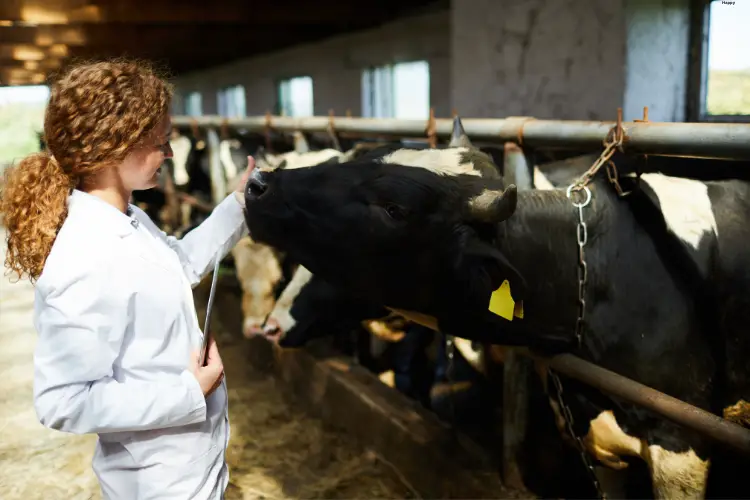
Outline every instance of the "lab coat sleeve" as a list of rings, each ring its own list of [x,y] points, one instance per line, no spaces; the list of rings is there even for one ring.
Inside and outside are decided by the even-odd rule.
[[[76,265],[83,270],[75,271],[58,271],[53,284],[47,284],[41,292],[38,286],[35,308],[35,325],[39,336],[34,356],[34,404],[38,419],[46,427],[76,434],[122,432],[172,427],[206,421],[206,401],[197,379],[187,368],[189,360],[185,363],[186,368],[179,375],[156,382],[135,380],[118,381],[113,378],[113,363],[119,355],[132,314],[132,294],[127,291],[127,268],[100,261]]]
[[[192,287],[196,286],[213,268],[217,252],[221,251],[221,260],[235,246],[242,237],[248,234],[243,211],[243,203],[237,193],[233,192],[214,208],[210,216],[198,226],[180,239],[162,233],[171,248],[178,253],[184,271]]]

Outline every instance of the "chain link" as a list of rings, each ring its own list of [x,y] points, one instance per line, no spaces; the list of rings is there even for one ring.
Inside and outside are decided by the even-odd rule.
[[[586,451],[585,446],[581,438],[577,436],[573,427],[574,421],[570,408],[564,403],[563,394],[563,388],[560,379],[552,370],[548,370],[549,376],[552,380],[556,390],[558,403],[562,412],[567,427],[567,431],[577,447],[585,469],[593,485],[597,492],[598,498],[604,500],[607,498],[596,475],[593,463]]]
[[[574,207],[578,209],[579,220],[576,229],[576,236],[578,248],[578,317],[576,322],[575,333],[577,342],[579,349],[582,345],[583,330],[585,319],[585,293],[587,282],[587,264],[585,258],[584,248],[588,240],[588,229],[583,214],[583,208],[588,206],[591,201],[592,195],[588,186],[584,185],[573,184],[566,190],[567,197],[571,200]],[[582,201],[573,201],[574,194],[583,195]]]
[[[578,222],[576,228],[576,238],[578,249],[578,315],[575,327],[575,334],[579,349],[583,342],[583,330],[585,322],[585,314],[586,306],[585,297],[588,275],[588,269],[584,249],[588,241],[588,228],[584,216],[583,209],[590,204],[592,197],[591,189],[580,178],[579,181],[570,185],[565,193],[578,212]],[[565,404],[563,396],[563,389],[560,379],[552,370],[548,370],[548,375],[552,380],[556,391],[558,403],[567,427],[567,432],[577,448],[586,470],[600,499],[606,498],[594,470],[593,464],[580,437],[574,432],[574,419],[570,408]],[[601,166],[603,163],[596,162]]]
[[[611,158],[617,150],[621,150],[624,139],[624,132],[621,125],[621,110],[618,110],[618,119],[617,126],[612,129],[603,142],[604,149],[598,158],[589,169],[567,188],[566,194],[579,214],[576,229],[576,238],[578,249],[578,265],[577,269],[578,285],[578,313],[575,326],[575,332],[578,349],[582,347],[586,307],[585,294],[588,281],[588,270],[584,251],[588,241],[588,227],[584,218],[584,208],[590,204],[592,197],[591,190],[587,185],[603,166],[607,164],[607,176],[620,196],[625,196],[630,193],[624,193],[619,183],[617,169]],[[577,436],[574,430],[574,419],[571,411],[564,401],[562,384],[556,373],[549,369],[548,374],[554,384],[558,403],[566,424],[568,435],[574,442],[586,470],[600,499],[606,498],[594,470],[593,463],[581,438]]]
[[[588,269],[585,257],[585,247],[588,242],[588,227],[584,217],[584,209],[590,204],[592,197],[591,190],[587,185],[603,166],[607,164],[607,174],[610,182],[614,185],[617,192],[621,197],[625,195],[618,181],[616,167],[610,159],[617,149],[621,148],[624,135],[618,118],[618,126],[613,129],[604,141],[604,149],[592,166],[580,177],[568,187],[566,194],[579,214],[576,229],[576,240],[578,248],[578,264],[577,268],[578,286],[578,313],[575,326],[575,333],[578,349],[583,346],[583,334],[586,318],[586,303],[585,296],[588,279]],[[548,370],[548,375],[552,379],[557,396],[557,400],[564,418],[569,436],[574,442],[585,468],[600,499],[606,498],[594,470],[593,463],[586,450],[583,441],[574,431],[574,420],[571,410],[565,403],[563,395],[563,389],[560,379],[552,370]]]

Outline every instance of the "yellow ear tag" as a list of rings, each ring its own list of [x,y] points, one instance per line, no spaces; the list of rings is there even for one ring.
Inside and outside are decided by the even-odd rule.
[[[499,288],[492,293],[488,307],[489,311],[510,321],[515,317],[523,318],[523,304],[521,300],[516,304],[511,295],[509,282],[506,279]]]

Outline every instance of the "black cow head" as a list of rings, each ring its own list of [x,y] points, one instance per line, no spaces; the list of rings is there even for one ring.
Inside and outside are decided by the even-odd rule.
[[[497,172],[489,156],[468,145],[461,147],[419,150],[401,149],[379,156],[371,154],[341,165],[324,164],[302,169],[265,171],[256,169],[246,186],[246,221],[253,238],[283,250],[311,271],[336,286],[341,286],[362,298],[391,307],[416,311],[439,317],[446,309],[468,312],[485,310],[491,293],[508,279],[516,300],[522,298],[525,285],[522,277],[496,249],[493,241],[497,224],[512,216],[516,205],[516,187],[505,185],[499,176],[483,177],[482,172]]]

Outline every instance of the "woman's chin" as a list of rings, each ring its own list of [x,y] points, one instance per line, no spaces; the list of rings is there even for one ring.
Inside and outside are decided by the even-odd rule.
[[[158,177],[154,177],[140,186],[133,190],[135,191],[139,191],[152,189],[159,186]]]
[[[160,166],[160,168],[156,170],[143,189],[150,189],[159,185],[160,176],[161,176],[162,169]]]

